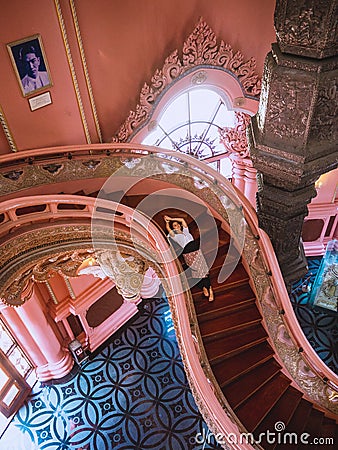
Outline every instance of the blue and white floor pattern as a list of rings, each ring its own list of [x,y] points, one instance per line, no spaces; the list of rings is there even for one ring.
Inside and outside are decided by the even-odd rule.
[[[309,269],[307,275],[293,286],[290,297],[296,316],[305,335],[312,346],[319,356],[332,371],[338,374],[338,314],[333,312],[327,311],[322,308],[312,307],[309,302],[310,294],[307,289],[313,284],[321,262],[321,258],[308,258],[308,265]]]
[[[74,377],[63,383],[36,387],[28,400],[15,416],[0,441],[1,450],[164,450],[193,450],[220,449],[198,410],[191,392],[184,370],[172,324],[167,299],[164,297],[145,302],[140,314],[130,325],[115,335],[100,353],[83,363]]]

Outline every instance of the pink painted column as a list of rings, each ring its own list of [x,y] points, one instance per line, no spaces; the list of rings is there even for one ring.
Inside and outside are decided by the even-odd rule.
[[[41,307],[39,300],[39,292],[34,288],[31,298],[22,306],[16,310],[22,321],[29,330],[32,337],[38,345],[44,357],[47,362],[42,365],[37,365],[36,372],[39,381],[47,381],[53,379],[61,378],[69,373],[73,366],[74,362],[72,357],[68,349],[63,349],[56,335],[48,321]]]
[[[38,344],[35,342],[25,324],[17,314],[18,309],[11,306],[1,305],[0,307],[0,311],[4,318],[6,323],[11,331],[12,331],[18,343],[24,352],[30,359],[35,366],[41,366],[46,365],[47,361],[42,352]]]
[[[230,158],[232,162],[232,182],[236,188],[237,187],[244,195],[245,183],[244,179],[245,175],[245,167],[243,163],[243,159],[241,158],[236,154],[231,154]]]
[[[256,171],[253,166],[250,156],[246,133],[247,128],[250,122],[250,115],[243,112],[236,112],[236,125],[232,128],[226,127],[221,130],[220,135],[220,141],[230,154],[229,157],[232,162],[232,183],[241,191],[254,207],[256,206],[256,191],[257,193]]]
[[[256,169],[253,167],[251,159],[247,158],[246,159],[242,161],[245,163],[245,176],[244,174],[245,180],[244,195],[250,202],[255,209],[256,206],[257,181],[256,177],[257,173]]]

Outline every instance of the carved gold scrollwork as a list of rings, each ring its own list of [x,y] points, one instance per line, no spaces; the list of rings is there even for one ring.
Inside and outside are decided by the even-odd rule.
[[[62,253],[61,255],[50,258],[35,265],[33,269],[33,275],[34,281],[38,282],[42,282],[46,281],[51,278],[57,273],[61,274],[65,277],[76,277],[78,269],[84,260],[90,257],[91,253],[87,251],[73,251],[71,252]]]
[[[29,270],[24,273],[16,277],[15,279],[1,295],[1,301],[5,304],[13,306],[19,306],[26,302],[31,296],[33,291],[32,270]]]
[[[105,251],[97,253],[97,258],[105,274],[114,280],[118,292],[125,300],[130,302],[137,301],[140,297],[140,293],[145,273],[147,269],[145,262],[141,259],[131,255],[110,251]]]

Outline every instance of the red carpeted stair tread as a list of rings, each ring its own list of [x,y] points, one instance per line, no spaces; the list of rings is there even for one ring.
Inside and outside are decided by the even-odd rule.
[[[211,362],[211,367],[219,385],[222,387],[236,379],[241,375],[250,371],[254,368],[262,364],[266,361],[273,358],[273,351],[267,342],[264,341],[241,352],[219,361]]]
[[[269,382],[263,385],[256,391],[245,401],[237,408],[234,410],[246,428],[251,431],[255,429],[265,417],[273,407],[275,404],[287,389],[291,382],[285,375],[280,372],[278,372]],[[252,375],[254,377],[254,371]]]
[[[259,312],[255,304],[251,303],[242,308],[231,311],[224,315],[219,316],[211,321],[203,322],[199,324],[201,334],[204,339],[210,340],[214,337],[229,334],[233,331],[239,329],[243,329],[247,324],[258,323],[262,320]]]
[[[257,367],[252,371],[246,373],[224,387],[223,392],[233,409],[237,408],[245,401],[249,398],[264,385],[268,383],[280,370],[280,366],[275,360],[269,360]]]
[[[275,431],[275,426],[277,422],[283,422],[287,431],[288,425],[302,398],[302,393],[293,387],[289,386],[282,396],[275,404],[271,409],[269,415],[264,418],[264,419],[255,430],[255,436],[257,436],[261,433],[265,433],[266,430]],[[265,443],[264,447],[269,448],[267,443]]]
[[[240,353],[250,348],[263,342],[267,339],[267,334],[263,327],[255,325],[244,329],[238,330],[232,334],[230,339],[227,335],[208,343],[206,343],[205,348],[209,361],[215,363]]]

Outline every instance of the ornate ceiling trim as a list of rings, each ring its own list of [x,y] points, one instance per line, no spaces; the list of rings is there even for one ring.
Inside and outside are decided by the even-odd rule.
[[[256,65],[254,58],[250,58],[248,61],[244,62],[244,58],[240,51],[236,51],[228,44],[221,40],[219,46],[217,43],[216,35],[201,17],[194,30],[183,44],[182,52],[182,59],[179,55],[179,50],[174,50],[166,59],[162,68],[157,70],[151,80],[150,84],[145,83],[141,91],[139,103],[134,111],[130,112],[128,117],[112,139],[113,142],[125,142],[129,141],[135,132],[149,121],[157,101],[175,82],[194,69],[206,67],[221,69],[233,75],[241,86],[246,96],[258,98],[261,88],[261,81],[259,76],[255,73]]]
[[[114,252],[118,250],[121,254],[130,256],[143,261],[145,267],[149,267],[149,261],[153,261],[152,268],[163,278],[162,268],[156,262],[156,256],[148,245],[122,231],[114,230],[114,241],[112,241],[111,226],[103,226],[96,229],[97,238],[94,249],[92,241],[92,234],[91,225],[70,225],[65,225],[39,229],[18,236],[8,241],[0,247],[0,298],[3,303],[12,306],[20,306],[28,300],[31,292],[30,286],[32,282],[41,282],[46,281],[57,273],[72,277],[77,276],[77,272],[83,261],[91,255],[98,257],[106,252]]]

